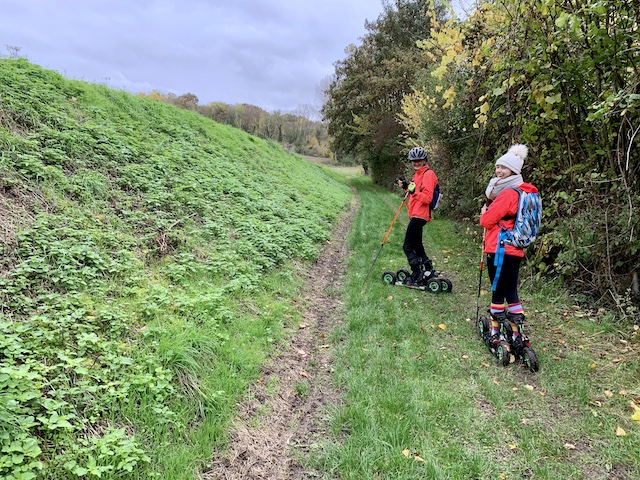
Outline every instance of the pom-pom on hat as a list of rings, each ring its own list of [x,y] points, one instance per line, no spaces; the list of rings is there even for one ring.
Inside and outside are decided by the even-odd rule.
[[[523,144],[516,144],[509,148],[506,154],[502,156],[496,161],[496,165],[500,165],[504,166],[508,168],[515,174],[520,174],[526,157],[528,153],[528,148]]]

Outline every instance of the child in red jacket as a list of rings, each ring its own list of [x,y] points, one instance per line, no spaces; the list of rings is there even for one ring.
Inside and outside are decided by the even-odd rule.
[[[424,249],[423,240],[423,229],[427,222],[431,221],[431,213],[430,204],[433,198],[435,188],[438,182],[436,175],[429,167],[427,163],[428,158],[426,150],[422,147],[413,147],[407,157],[414,170],[414,174],[409,184],[402,180],[398,179],[398,185],[405,189],[409,197],[408,209],[410,220],[406,230],[403,248],[412,272],[411,276],[407,279],[407,283],[413,285],[420,285],[434,275],[434,268]]]
[[[497,269],[494,262],[498,244],[498,236],[502,228],[509,230],[513,229],[519,200],[519,193],[511,187],[516,187],[525,192],[538,192],[536,187],[523,181],[521,172],[528,150],[525,145],[517,144],[511,147],[508,152],[496,161],[495,171],[496,175],[490,182],[486,190],[487,201],[481,210],[480,225],[485,228],[484,252],[487,256],[487,267],[493,287],[490,311],[492,328],[490,342],[494,345],[499,344],[499,323],[508,320],[513,330],[514,344],[519,340],[519,326],[524,322],[524,311],[518,295],[518,281],[520,264],[524,255],[524,249],[506,244],[504,258],[497,281],[494,282]]]

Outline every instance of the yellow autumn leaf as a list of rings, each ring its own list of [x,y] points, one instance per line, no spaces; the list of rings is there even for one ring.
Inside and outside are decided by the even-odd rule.
[[[406,449],[402,451],[402,453],[405,457],[409,457],[410,455],[410,451],[407,449]]]
[[[634,414],[631,416],[631,420],[635,421],[639,423],[640,423],[640,409],[637,409]]]
[[[414,460],[421,462],[424,462],[424,458],[423,460],[420,456],[416,455],[414,456]]]
[[[596,368],[596,364],[594,363],[593,363],[589,365],[589,368],[594,369]]]
[[[529,384],[525,385],[525,388],[530,391],[533,391],[534,389],[535,388],[531,385],[527,385]]]
[[[565,442],[564,447],[569,450],[573,450],[577,447],[576,446],[570,443],[566,443]]]
[[[438,325],[439,328],[443,330],[446,330],[447,326],[446,328],[446,325],[441,323],[441,324]]]
[[[517,449],[517,445],[513,444],[509,444],[509,448],[510,450],[514,450]]]
[[[614,397],[613,396],[614,394],[610,391],[606,390],[604,393],[604,395],[608,398]]]
[[[616,436],[622,437],[620,436],[626,436],[626,434],[625,430],[620,427],[617,427],[616,432]]]

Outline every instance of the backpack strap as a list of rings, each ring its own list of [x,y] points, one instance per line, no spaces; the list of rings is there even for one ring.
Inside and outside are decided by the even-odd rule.
[[[507,235],[508,229],[499,223],[498,224],[501,229],[498,235],[498,241],[494,259],[494,266],[496,266],[496,271],[492,285],[492,291],[496,291],[505,255],[505,242]],[[511,215],[503,217],[503,219],[517,218],[520,207],[520,199],[522,190],[516,187],[510,187],[518,193],[518,205],[515,216],[511,216]]]

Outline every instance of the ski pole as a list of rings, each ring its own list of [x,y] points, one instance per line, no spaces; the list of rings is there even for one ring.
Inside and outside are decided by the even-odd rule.
[[[482,275],[484,263],[484,248],[486,233],[486,229],[483,229],[483,233],[481,249],[481,254],[479,266],[479,280],[477,300],[476,321],[478,321],[479,315],[479,301],[481,293],[481,289]]]
[[[408,195],[408,190],[404,197],[402,202],[397,210],[393,219],[386,233],[371,265],[364,280],[362,285],[363,287],[371,272],[383,247],[386,242],[389,235],[403,207],[406,202]]]

